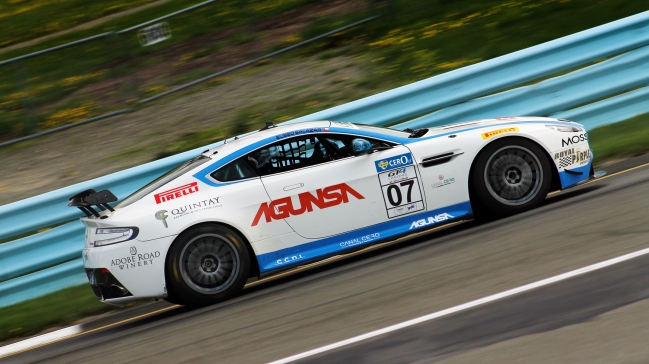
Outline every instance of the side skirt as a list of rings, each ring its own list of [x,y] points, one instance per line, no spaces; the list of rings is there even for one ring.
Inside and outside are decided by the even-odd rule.
[[[465,202],[431,211],[427,211],[388,221],[383,223],[295,246],[269,253],[259,255],[257,256],[262,278],[286,268],[309,264],[338,254],[342,252],[350,252],[380,242],[384,242],[416,232],[439,226],[455,221],[465,219],[472,214],[470,202]]]

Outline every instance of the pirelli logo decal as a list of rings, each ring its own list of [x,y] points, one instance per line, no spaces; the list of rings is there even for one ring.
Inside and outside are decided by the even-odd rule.
[[[519,129],[516,127],[511,127],[509,128],[505,128],[491,131],[484,133],[481,134],[484,140],[489,139],[495,136],[507,133],[515,132],[519,132]]]
[[[197,182],[193,182],[188,184],[165,191],[159,193],[154,195],[155,200],[157,205],[158,204],[171,200],[180,198],[184,196],[198,191],[198,187]]]

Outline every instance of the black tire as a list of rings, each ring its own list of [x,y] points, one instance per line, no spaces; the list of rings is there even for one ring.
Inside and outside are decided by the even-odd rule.
[[[476,217],[485,218],[506,216],[522,212],[536,207],[543,203],[551,187],[552,177],[552,169],[545,151],[535,143],[529,140],[521,138],[504,138],[491,143],[483,149],[475,160],[471,174],[472,193],[473,205]]]
[[[244,240],[236,231],[223,225],[213,224],[203,224],[190,229],[182,233],[173,244],[169,251],[165,269],[168,294],[168,301],[186,305],[207,305],[223,301],[232,297],[240,292],[248,279],[250,268],[250,256]]]

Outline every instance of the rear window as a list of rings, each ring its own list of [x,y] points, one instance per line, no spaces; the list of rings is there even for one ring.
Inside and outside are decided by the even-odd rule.
[[[192,169],[206,162],[211,160],[211,158],[201,155],[200,155],[182,164],[159,177],[127,197],[116,205],[115,208],[125,207],[139,200],[143,197],[149,194],[155,190],[180,176]]]
[[[248,161],[247,157],[243,157],[236,160],[222,167],[216,171],[211,174],[214,179],[221,182],[228,182],[258,177],[258,174],[254,170]]]

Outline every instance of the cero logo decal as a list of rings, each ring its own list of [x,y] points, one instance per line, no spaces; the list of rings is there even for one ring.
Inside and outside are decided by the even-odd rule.
[[[402,167],[413,163],[412,155],[408,153],[409,154],[404,154],[392,157],[382,160],[375,162],[377,172],[382,172]]]
[[[509,128],[505,128],[491,131],[481,134],[483,139],[485,140],[501,134],[514,132],[518,132],[520,130],[516,127],[511,127]]]
[[[577,144],[588,140],[587,133],[582,133],[582,134],[571,136],[573,137],[569,137],[566,139],[562,139],[562,147],[568,146],[573,144]]]
[[[345,183],[339,184],[316,190],[316,196],[309,192],[305,192],[298,195],[300,206],[297,210],[294,206],[291,197],[285,197],[272,201],[270,204],[266,202],[262,203],[253,221],[251,226],[256,226],[259,222],[263,215],[267,223],[272,220],[278,220],[290,217],[291,215],[296,216],[304,213],[313,211],[313,204],[320,209],[332,207],[340,204],[349,202],[349,194],[360,200],[365,198]]]
[[[159,193],[154,195],[155,200],[157,205],[164,202],[182,197],[198,191],[198,187],[197,182],[193,182],[188,184],[165,191]]]

